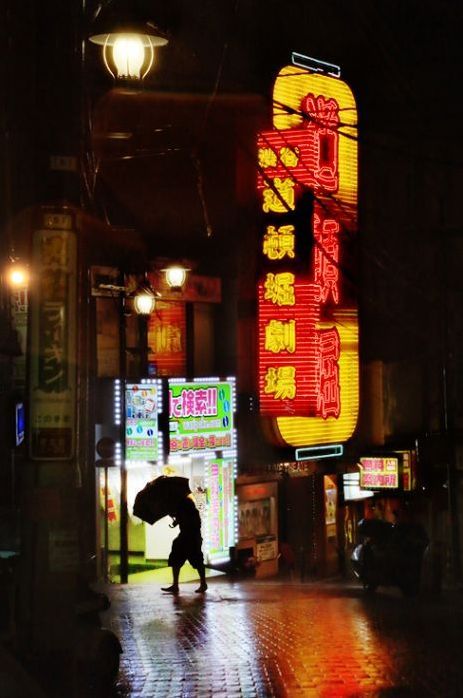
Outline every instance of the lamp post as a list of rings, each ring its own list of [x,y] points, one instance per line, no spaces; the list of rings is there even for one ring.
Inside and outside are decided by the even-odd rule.
[[[125,382],[128,377],[127,372],[127,356],[126,327],[127,301],[131,302],[129,307],[133,308],[138,320],[138,331],[139,357],[138,372],[142,378],[147,375],[147,359],[148,355],[147,336],[147,323],[149,316],[155,307],[156,298],[161,295],[151,287],[146,273],[142,282],[137,285],[134,290],[131,282],[126,285],[127,278],[124,272],[119,272],[119,285],[111,284],[98,284],[101,290],[108,291],[117,299],[119,324],[119,369],[122,386],[120,398],[122,420],[120,426],[120,440],[121,444],[120,461],[120,583],[128,583],[129,555],[128,533],[127,474],[125,446],[125,425],[124,421],[125,409]],[[105,496],[107,496],[107,479],[105,471]],[[105,542],[109,539],[106,531]],[[104,514],[107,516],[107,506]]]

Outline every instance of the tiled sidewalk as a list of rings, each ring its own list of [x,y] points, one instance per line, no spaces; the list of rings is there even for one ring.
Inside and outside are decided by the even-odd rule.
[[[210,588],[204,597],[194,593],[197,583],[183,584],[179,597],[163,594],[157,584],[113,586],[108,589],[113,605],[102,621],[119,635],[124,649],[119,682],[112,696],[123,698],[258,698],[267,696],[329,698],[431,698],[463,697],[463,663],[460,656],[463,643],[463,593],[445,593],[441,599],[405,599],[392,589],[368,598],[356,584],[321,583],[291,584],[251,581],[233,582],[220,578],[210,581]],[[43,691],[11,654],[0,646],[0,698],[45,698]],[[71,698],[58,692],[53,693],[54,698]],[[74,693],[72,698],[88,698]]]
[[[221,697],[248,698],[271,696],[311,696],[319,698],[385,696],[450,697],[463,695],[463,667],[460,655],[463,637],[463,606],[420,599],[409,601],[391,591],[368,599],[356,585],[318,584],[284,584],[277,582],[233,582],[213,580],[204,598],[194,593],[195,584],[184,584],[179,597],[163,594],[157,584],[111,588],[112,607],[104,621],[120,636],[124,649],[121,661],[121,675],[117,692],[120,697],[149,698]]]

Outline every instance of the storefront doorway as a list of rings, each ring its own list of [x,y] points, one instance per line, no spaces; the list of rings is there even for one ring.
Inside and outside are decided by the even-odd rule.
[[[172,526],[172,519],[168,515],[150,526],[135,516],[133,510],[136,495],[148,482],[161,475],[187,477],[192,495],[201,516],[204,559],[210,575],[230,560],[230,550],[235,544],[237,536],[237,505],[235,493],[236,457],[231,413],[234,401],[230,401],[226,388],[216,381],[213,388],[217,393],[217,410],[221,416],[219,420],[204,416],[182,414],[180,405],[182,390],[189,390],[189,401],[201,389],[200,398],[205,397],[209,378],[195,383],[176,383],[169,400],[161,400],[169,386],[160,381],[146,380],[140,383],[112,381],[113,410],[107,407],[111,400],[106,399],[105,419],[95,426],[96,454],[110,456],[97,458],[99,511],[97,531],[100,575],[111,582],[145,583],[170,581],[169,554],[173,540],[178,534],[178,528]],[[197,572],[186,564],[182,569],[180,582],[197,578]],[[175,406],[175,414],[167,420],[163,403]],[[210,447],[220,443],[233,446],[227,450],[217,451]],[[214,404],[208,404],[209,413],[213,412]],[[161,433],[168,423],[169,433]],[[194,401],[188,403],[190,412]]]
[[[171,517],[165,517],[151,526],[133,515],[133,506],[136,494],[151,480],[160,475],[177,475],[188,478],[194,499],[202,520],[203,550],[206,563],[211,566],[217,566],[229,558],[229,543],[234,531],[234,460],[206,457],[172,459],[167,465],[140,464],[127,470],[127,501],[128,579],[129,583],[145,583],[151,581],[165,581],[170,578],[170,571],[166,566],[173,539],[178,535],[178,528],[173,528]],[[107,503],[105,497],[104,472],[100,476],[100,510],[99,523],[102,563],[109,581],[120,582],[120,566],[121,518],[120,514],[121,486],[120,470],[113,468],[108,471]],[[197,578],[197,572],[185,564],[181,574],[181,581]]]

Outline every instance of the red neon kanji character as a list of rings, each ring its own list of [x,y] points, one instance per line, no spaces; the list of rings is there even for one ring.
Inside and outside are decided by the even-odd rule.
[[[340,227],[336,220],[328,218],[323,219],[319,212],[315,211],[313,218],[313,224],[314,236],[316,243],[313,254],[314,264],[314,282],[319,285],[321,290],[321,302],[326,303],[331,292],[334,303],[338,304],[339,300],[339,289],[338,285],[339,277],[339,271],[338,267],[339,257],[339,239],[338,235]]]
[[[301,100],[301,109],[304,114],[308,116],[308,122],[305,126],[310,127],[311,124],[315,124],[319,128],[324,128],[337,129],[339,126],[339,108],[338,104],[334,98],[327,98],[320,94],[317,98],[313,93],[309,93]]]
[[[316,163],[314,169],[314,173],[318,181],[324,186],[331,188],[335,184],[337,190],[338,170],[338,135],[337,131],[339,124],[338,104],[333,98],[327,99],[321,95],[317,97],[313,94],[307,94],[301,102],[301,110],[308,116],[307,128],[314,131],[315,139],[314,143]]]
[[[335,327],[328,329],[319,331],[319,385],[317,397],[317,413],[325,419],[330,416],[338,418],[340,413],[340,392],[339,369],[338,361],[340,354],[340,337],[337,329]]]

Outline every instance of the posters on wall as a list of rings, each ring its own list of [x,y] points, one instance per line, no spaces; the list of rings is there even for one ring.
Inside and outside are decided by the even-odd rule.
[[[157,461],[159,457],[161,440],[158,431],[158,411],[160,407],[161,395],[160,384],[155,381],[148,383],[142,383],[126,384],[126,414],[125,425],[126,437],[125,448],[126,462],[148,462]]]
[[[241,502],[239,505],[239,535],[240,539],[250,538],[256,536],[267,536],[273,533],[271,526],[271,502],[270,498]]]
[[[234,514],[235,509],[234,504],[235,493],[234,484],[235,476],[234,459],[214,459],[208,461],[206,465],[207,501],[207,538],[208,556],[210,560],[229,555],[229,547],[234,544],[235,519]]]

